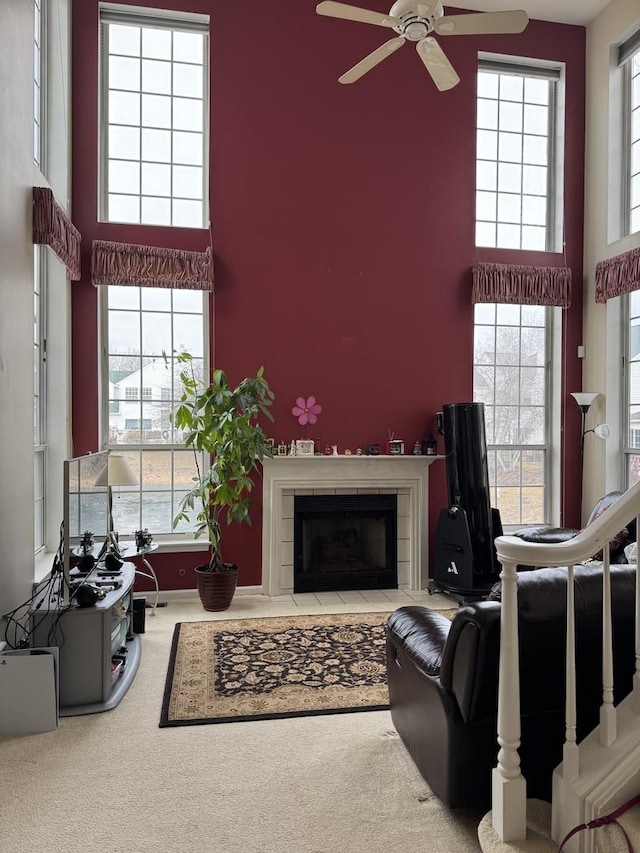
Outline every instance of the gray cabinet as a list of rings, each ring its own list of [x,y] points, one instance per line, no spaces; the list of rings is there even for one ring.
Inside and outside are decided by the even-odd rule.
[[[105,597],[89,607],[80,607],[72,602],[66,611],[55,596],[53,601],[36,602],[32,612],[32,642],[34,646],[59,646],[59,668],[60,716],[93,713],[111,709],[117,705],[131,684],[140,662],[140,638],[132,632],[133,590],[135,571],[133,563],[126,562],[118,578],[122,582],[119,588],[106,593]]]

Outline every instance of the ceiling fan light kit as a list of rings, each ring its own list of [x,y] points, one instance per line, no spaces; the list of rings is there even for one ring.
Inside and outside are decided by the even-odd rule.
[[[386,42],[338,78],[340,83],[349,84],[355,82],[408,41],[415,43],[417,52],[437,88],[441,91],[451,89],[461,81],[432,32],[440,36],[491,34],[516,34],[522,32],[528,24],[528,15],[522,10],[465,14],[446,16],[441,2],[422,3],[417,0],[396,0],[387,15],[332,0],[324,0],[316,6],[316,12],[320,15],[385,27],[394,30],[398,35]]]

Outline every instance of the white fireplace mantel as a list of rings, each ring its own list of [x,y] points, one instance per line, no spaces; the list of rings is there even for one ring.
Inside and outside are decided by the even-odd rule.
[[[425,590],[428,578],[428,474],[430,463],[446,458],[442,456],[339,456],[276,457],[265,459],[263,465],[263,497],[262,590],[264,594],[275,596],[293,593],[293,561],[283,557],[283,540],[291,536],[285,532],[290,520],[283,510],[286,499],[296,493],[320,493],[371,490],[395,492],[406,498],[408,504],[406,521],[407,571],[399,574],[398,587],[410,590]]]

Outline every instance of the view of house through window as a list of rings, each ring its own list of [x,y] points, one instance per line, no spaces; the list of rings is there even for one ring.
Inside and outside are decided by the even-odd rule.
[[[554,250],[556,195],[555,166],[555,127],[556,93],[559,76],[557,69],[518,66],[480,60],[477,87],[476,205],[476,246],[536,250]]]
[[[208,22],[201,16],[159,18],[141,10],[130,13],[105,4],[100,10],[101,32],[101,95],[100,218],[106,221],[201,228],[208,223],[207,197],[208,61]]]
[[[549,442],[547,409],[550,397],[548,361],[549,309],[543,307],[499,304],[476,304],[474,327],[474,401],[484,403],[491,499],[492,506],[500,510],[502,524],[517,525],[548,523],[548,477]]]
[[[169,534],[182,497],[191,487],[196,468],[193,450],[184,448],[184,436],[171,425],[171,414],[180,398],[179,370],[175,362],[175,352],[187,349],[194,357],[194,370],[201,380],[206,366],[205,351],[204,315],[206,297],[201,291],[130,287],[104,287],[103,296],[106,319],[104,325],[106,360],[103,367],[103,427],[109,448],[125,453],[138,479],[140,485],[114,489],[114,521],[117,530],[129,538],[135,530],[147,528],[154,536]],[[193,528],[182,523],[175,531],[185,533]]]

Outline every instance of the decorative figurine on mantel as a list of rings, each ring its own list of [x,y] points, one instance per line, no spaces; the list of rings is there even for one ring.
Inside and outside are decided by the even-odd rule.
[[[423,455],[432,456],[436,456],[438,452],[437,447],[437,441],[430,431],[424,440],[423,439],[422,446],[422,451]]]
[[[338,450],[337,445],[332,445],[332,455],[334,456],[338,456]]]
[[[317,416],[322,412],[322,408],[316,401],[315,395],[307,398],[301,397],[296,398],[296,405],[292,408],[291,412],[297,419],[299,424],[305,427],[305,433],[304,438],[306,439],[306,432],[307,424],[315,424],[317,421]]]

